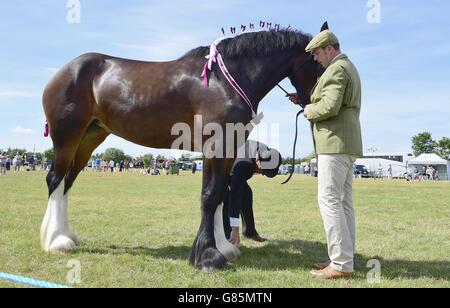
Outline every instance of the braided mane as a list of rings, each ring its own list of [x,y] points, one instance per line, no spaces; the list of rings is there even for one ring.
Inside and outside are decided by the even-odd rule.
[[[306,34],[300,31],[284,30],[274,31],[276,30],[265,30],[261,31],[257,31],[245,32],[241,34],[221,40],[217,46],[218,51],[222,54],[223,57],[229,59],[234,58],[254,56],[266,56],[281,51],[293,49],[300,49],[304,50],[313,37],[309,34]],[[194,49],[186,53],[184,57],[194,57],[207,55],[209,51],[209,47],[203,46]]]

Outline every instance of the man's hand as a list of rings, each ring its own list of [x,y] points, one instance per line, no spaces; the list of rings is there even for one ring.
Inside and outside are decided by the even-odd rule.
[[[297,93],[294,93],[290,94],[286,94],[286,97],[288,97],[290,101],[294,103],[294,104],[301,105],[301,100]],[[306,119],[307,116],[307,110],[308,104],[304,109],[304,110],[303,114]]]
[[[304,109],[304,110],[303,114],[306,119],[307,117],[307,110],[310,105],[306,105]]]
[[[299,105],[301,104],[301,100],[297,93],[294,93],[290,94],[286,94],[286,98],[287,96],[291,102],[295,104]]]
[[[230,236],[229,242],[237,247],[241,246],[240,245],[240,242],[239,227],[232,227],[232,230]]]

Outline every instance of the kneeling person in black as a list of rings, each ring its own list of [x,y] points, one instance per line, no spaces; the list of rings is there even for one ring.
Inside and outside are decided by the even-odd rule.
[[[281,155],[277,150],[268,148],[264,143],[248,140],[242,148],[238,151],[238,155],[232,168],[229,187],[226,192],[223,213],[223,219],[225,235],[233,245],[239,246],[240,242],[239,229],[239,214],[241,214],[243,226],[242,234],[246,237],[259,242],[263,242],[267,240],[260,237],[255,227],[252,205],[253,204],[252,191],[247,182],[255,173],[260,173],[270,178],[274,177],[278,174],[278,170],[281,163]]]

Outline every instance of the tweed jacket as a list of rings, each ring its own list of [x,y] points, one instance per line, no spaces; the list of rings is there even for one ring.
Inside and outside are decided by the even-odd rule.
[[[357,70],[353,64],[345,54],[339,54],[330,64],[324,73],[311,91],[311,104],[307,108],[307,119],[314,123],[313,132],[317,154],[347,154],[357,156],[362,156],[362,141],[360,123],[359,119],[361,104],[361,81]]]

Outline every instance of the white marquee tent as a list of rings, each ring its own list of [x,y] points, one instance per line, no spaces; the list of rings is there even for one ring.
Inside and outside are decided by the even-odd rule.
[[[421,154],[421,155],[409,161],[408,164],[409,167],[417,167],[420,171],[423,166],[432,165],[439,173],[439,178],[442,179],[450,180],[450,161],[445,160],[435,154]]]

